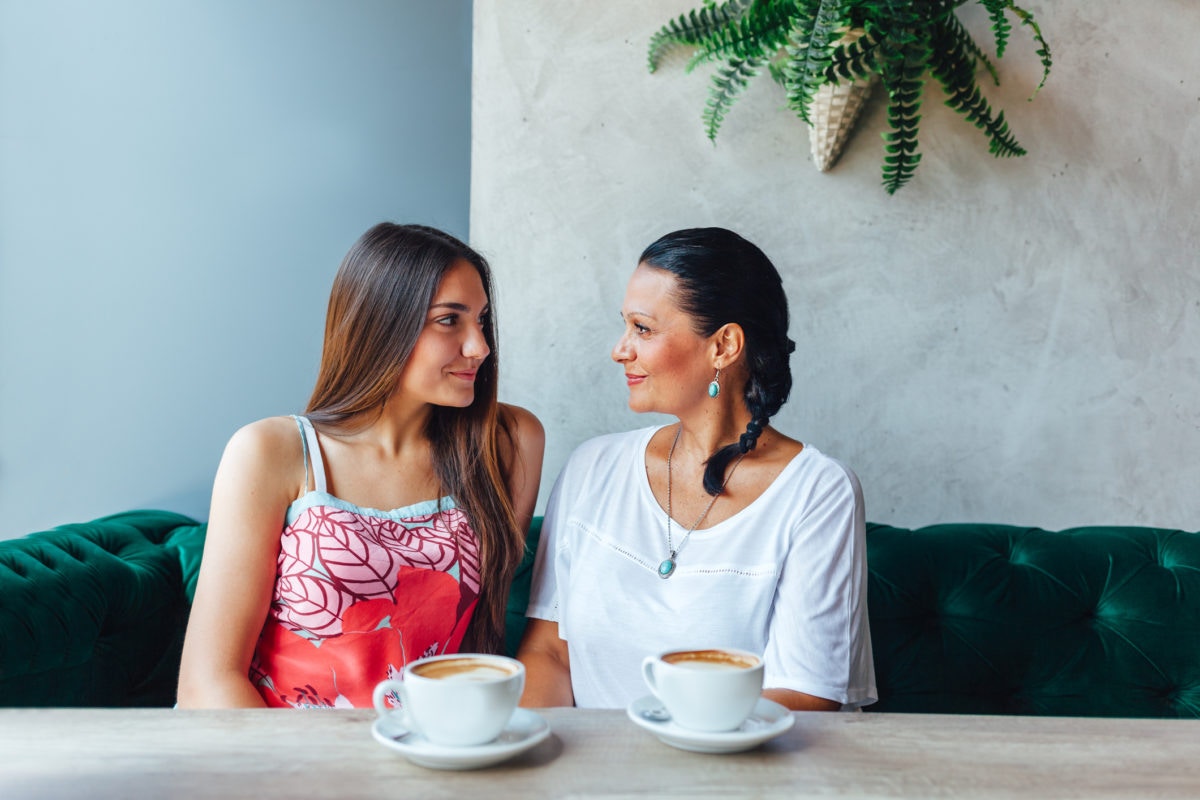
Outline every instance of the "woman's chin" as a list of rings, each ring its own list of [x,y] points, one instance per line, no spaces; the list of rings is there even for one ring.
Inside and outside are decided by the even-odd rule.
[[[451,408],[466,408],[472,405],[475,399],[475,395],[473,391],[469,393],[455,392],[457,393],[447,393],[440,396],[432,401],[433,405]]]
[[[631,397],[628,403],[628,407],[632,412],[640,414],[645,413],[652,413],[658,410],[652,404],[644,402],[640,402]]]

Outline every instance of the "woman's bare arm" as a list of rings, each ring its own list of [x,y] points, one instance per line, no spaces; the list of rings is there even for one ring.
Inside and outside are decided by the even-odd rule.
[[[511,452],[505,454],[507,473],[506,478],[518,524],[522,531],[527,531],[532,519],[540,484],[545,441],[544,429],[537,417],[525,409],[507,404],[501,404],[501,412],[505,415],[512,438]]]
[[[766,689],[763,693],[764,697],[780,704],[791,710],[797,711],[837,711],[841,709],[841,704],[835,701],[795,691],[784,689]]]
[[[559,638],[557,622],[530,618],[516,657],[526,666],[526,680],[524,693],[519,704],[527,708],[574,706],[567,642]]]
[[[249,680],[249,665],[271,601],[281,533],[288,504],[298,495],[303,477],[303,453],[294,419],[273,417],[247,426],[236,432],[227,445],[216,476],[204,552],[183,649],[177,698],[180,708],[262,707],[262,698]]]

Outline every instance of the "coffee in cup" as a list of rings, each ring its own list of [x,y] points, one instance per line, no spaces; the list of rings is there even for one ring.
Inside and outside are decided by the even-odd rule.
[[[727,648],[671,650],[643,660],[643,675],[646,683],[655,696],[661,701],[676,723],[682,727],[705,732],[729,731],[738,728],[752,713],[762,692],[763,664],[761,657],[750,652]]]
[[[427,659],[413,666],[412,673],[423,678],[460,681],[485,681],[501,679],[512,676],[515,672],[513,665],[497,663],[474,655],[464,655],[437,659]]]
[[[433,744],[452,746],[474,746],[492,741],[501,733],[512,716],[524,688],[525,670],[521,662],[503,656],[480,654],[456,654],[427,657],[405,665],[401,680],[385,679],[375,687],[373,699],[379,717],[393,720],[400,726],[420,735]],[[399,699],[399,708],[388,707],[387,697],[393,693]]]

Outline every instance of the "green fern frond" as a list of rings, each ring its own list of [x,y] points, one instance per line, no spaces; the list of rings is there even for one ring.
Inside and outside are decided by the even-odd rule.
[[[966,53],[972,58],[972,73],[976,62],[982,63],[991,77],[995,85],[999,85],[1000,81],[998,73],[994,65],[969,33],[963,26],[956,16],[952,15],[944,21],[943,28],[948,34],[950,38]]]
[[[878,71],[877,63],[875,57],[879,44],[865,35],[850,43],[837,46],[832,53],[831,62],[826,72],[826,78],[830,82],[863,78]]]
[[[1036,21],[1031,13],[1019,6],[1012,0],[978,0],[986,9],[990,19],[993,33],[995,37],[998,58],[1003,57],[1013,27],[1006,17],[1006,12],[1011,13],[1019,19],[1022,25],[1029,27],[1037,47],[1035,51],[1043,67],[1043,75],[1031,98],[1036,95],[1044,85],[1049,75],[1052,63],[1049,47]]]
[[[786,86],[786,71],[788,64],[788,56],[786,50],[778,53],[767,63],[767,69],[769,74],[773,81],[781,86]]]
[[[977,44],[956,17],[950,17],[943,25],[930,31],[934,51],[932,59],[942,65],[942,73],[938,78],[949,94],[965,86],[972,87],[976,86],[975,75],[975,63],[983,56]],[[988,69],[993,78],[998,80],[995,71]],[[987,62],[990,69],[991,63]]]
[[[1043,75],[1038,85],[1029,99],[1032,100],[1044,85],[1049,75],[1052,63],[1049,47],[1041,31],[1040,27],[1029,12],[1009,1],[1009,10],[1021,20],[1021,24],[1029,27],[1038,46],[1035,51],[1038,56],[1043,67]]]
[[[998,157],[1019,156],[1026,152],[1011,134],[1002,114],[993,118],[991,106],[982,95],[974,77],[974,59],[951,26],[944,26],[933,33],[933,50],[930,66],[932,74],[940,82],[948,97],[945,103],[986,134],[989,139],[989,151]]]
[[[793,17],[797,14],[797,3],[793,0],[758,0],[749,4],[743,14],[731,23],[716,30],[702,41],[685,68],[688,72],[704,62],[756,59],[769,60],[786,45]]]
[[[997,59],[1003,56],[1013,27],[1006,17],[1006,11],[1011,4],[1010,0],[979,0],[985,8],[991,21],[991,27],[995,38]]]
[[[989,140],[989,152],[996,157],[1009,157],[1026,155],[1026,151],[1012,135],[1001,111],[993,120],[990,107],[977,87],[970,91],[954,95],[946,101],[947,105],[953,108],[988,136]]]
[[[651,37],[648,50],[648,64],[649,72],[654,73],[666,52],[676,46],[699,46],[717,32],[735,22],[746,10],[753,0],[729,0],[719,5],[706,3],[702,8],[693,10],[666,24]]]
[[[1004,118],[1004,114],[1002,110],[996,117],[991,129],[995,131],[994,135],[989,131],[990,140],[989,147],[989,152],[997,157],[1009,157],[1026,155],[1027,151],[1010,135],[1008,125]]]
[[[704,121],[708,138],[713,141],[726,114],[733,103],[742,93],[751,79],[758,75],[763,63],[762,59],[750,59],[745,61],[735,60],[720,69],[714,77],[709,99],[702,116]]]
[[[911,3],[882,1],[883,2],[864,2],[862,13],[864,14],[863,27],[871,40],[885,44],[880,55],[880,61],[897,59],[896,53],[909,43],[920,40],[926,23],[921,13],[915,9]],[[883,5],[884,9],[876,8]]]
[[[809,107],[817,91],[826,81],[826,72],[832,61],[832,53],[839,35],[838,29],[841,25],[840,4],[837,0],[822,0],[815,15],[810,18],[799,18],[790,34],[790,43],[787,47],[789,62],[785,72],[785,87],[787,91],[788,105],[806,123],[810,124]]]
[[[879,65],[882,82],[889,95],[888,120],[890,131],[884,133],[885,151],[883,173],[883,185],[888,194],[893,194],[910,180],[920,161],[921,155],[917,151],[921,104],[924,86],[924,78],[931,56],[931,49],[926,40],[911,30],[895,33],[890,40],[884,40],[879,55]]]

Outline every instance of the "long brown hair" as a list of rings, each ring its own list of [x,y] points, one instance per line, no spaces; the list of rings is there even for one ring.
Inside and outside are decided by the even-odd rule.
[[[427,311],[444,274],[458,261],[467,261],[477,270],[490,306],[492,295],[490,270],[484,258],[454,236],[426,226],[380,223],[369,230],[350,248],[335,277],[328,306],[322,356],[317,381],[305,412],[315,425],[342,432],[357,427],[351,419],[382,413],[383,404],[393,391],[424,325]],[[450,495],[468,516],[480,542],[480,598],[462,646],[466,650],[500,652],[503,646],[506,605],[511,579],[524,550],[524,531],[519,530],[505,477],[504,450],[517,457],[510,424],[497,402],[498,356],[493,313],[487,314],[482,331],[491,352],[476,372],[474,401],[466,408],[434,406],[426,428],[442,496]]]

